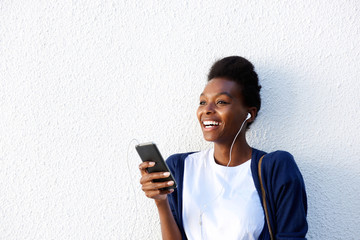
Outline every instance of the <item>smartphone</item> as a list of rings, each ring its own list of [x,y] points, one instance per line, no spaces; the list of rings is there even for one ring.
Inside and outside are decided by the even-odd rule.
[[[140,157],[143,162],[147,161],[151,161],[156,163],[153,167],[146,168],[149,173],[158,172],[170,172],[170,176],[166,178],[156,179],[153,180],[153,182],[159,182],[174,181],[174,185],[164,188],[160,189],[163,190],[167,190],[176,188],[177,186],[175,179],[172,174],[163,158],[160,153],[155,143],[149,142],[150,143],[145,143],[137,145],[135,147]]]

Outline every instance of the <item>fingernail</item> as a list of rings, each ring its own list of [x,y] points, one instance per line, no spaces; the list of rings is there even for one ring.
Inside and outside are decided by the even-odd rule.
[[[166,172],[162,174],[164,175],[163,176],[167,177],[170,176],[170,172]]]
[[[174,189],[170,189],[170,193],[174,192]]]
[[[149,162],[149,166],[154,166],[155,164],[155,162]]]
[[[166,185],[168,185],[170,186],[174,184],[174,181],[170,181],[166,183],[168,184]]]

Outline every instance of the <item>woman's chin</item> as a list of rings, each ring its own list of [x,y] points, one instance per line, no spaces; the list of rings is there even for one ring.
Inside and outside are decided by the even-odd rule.
[[[215,136],[213,136],[207,133],[204,133],[203,136],[205,141],[211,142],[215,142],[217,139],[217,137]]]
[[[208,139],[204,138],[205,141],[210,142],[214,142],[214,140],[210,139]]]

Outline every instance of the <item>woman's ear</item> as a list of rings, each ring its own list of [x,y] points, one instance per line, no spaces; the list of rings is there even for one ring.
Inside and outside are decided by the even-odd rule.
[[[255,107],[251,107],[249,108],[248,109],[248,113],[252,116],[246,121],[249,122],[253,122],[255,119],[257,115],[257,108]]]

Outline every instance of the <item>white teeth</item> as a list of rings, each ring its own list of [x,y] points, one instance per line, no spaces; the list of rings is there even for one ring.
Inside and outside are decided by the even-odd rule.
[[[221,123],[214,121],[203,121],[203,125],[206,127],[211,126],[217,126],[221,125]]]

